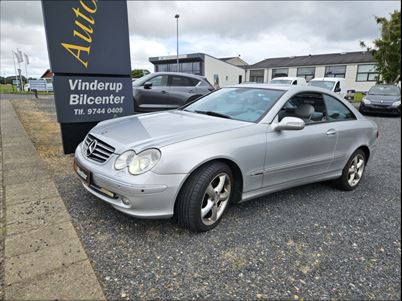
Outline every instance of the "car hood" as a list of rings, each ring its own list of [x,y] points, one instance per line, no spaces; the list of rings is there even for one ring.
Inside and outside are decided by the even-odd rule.
[[[250,125],[250,123],[194,113],[177,110],[136,115],[104,121],[99,124],[89,132],[99,139],[111,145],[115,148],[115,153],[119,154],[129,149],[133,150],[137,153],[148,148],[160,148],[164,146],[186,140],[217,133],[232,130]]]
[[[395,96],[377,95],[370,95],[368,94],[365,98],[371,101],[373,103],[371,104],[384,105],[392,105],[392,103],[397,101],[400,100],[400,96]]]

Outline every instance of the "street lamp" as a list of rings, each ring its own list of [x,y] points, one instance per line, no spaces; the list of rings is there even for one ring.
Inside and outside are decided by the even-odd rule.
[[[177,41],[177,72],[179,72],[179,39],[178,24],[179,16],[180,18],[179,14],[177,14],[175,15],[176,21],[176,23],[177,27],[176,25]]]

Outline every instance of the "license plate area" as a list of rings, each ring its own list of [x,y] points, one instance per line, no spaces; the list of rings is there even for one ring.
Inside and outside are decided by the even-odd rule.
[[[81,166],[74,160],[74,165],[73,163],[74,169],[76,173],[80,178],[83,181],[89,186],[91,181],[91,175],[90,171],[87,170]]]

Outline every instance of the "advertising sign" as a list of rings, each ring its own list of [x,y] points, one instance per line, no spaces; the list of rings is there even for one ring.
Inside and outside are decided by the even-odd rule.
[[[127,5],[126,1],[90,0],[42,0],[42,5],[50,64],[54,77],[54,87],[56,108],[58,121],[61,125],[64,153],[71,153],[84,138],[87,133],[98,121],[134,114],[134,106],[132,94]]]
[[[130,60],[127,6],[126,1],[88,0],[42,0],[42,4],[51,69],[55,73],[126,75],[131,73]]]
[[[37,90],[35,91],[47,91],[47,84],[46,80],[42,79],[37,79],[39,80],[29,80],[29,87],[31,91]]]
[[[132,112],[133,102],[132,93],[130,89],[132,82],[131,78],[116,78],[110,77],[106,78],[100,77],[60,76],[56,76],[53,83],[54,87],[58,94],[57,96],[58,100],[56,104],[57,118],[60,123],[75,122],[81,122],[84,120],[89,122],[109,119],[120,116],[125,112]]]

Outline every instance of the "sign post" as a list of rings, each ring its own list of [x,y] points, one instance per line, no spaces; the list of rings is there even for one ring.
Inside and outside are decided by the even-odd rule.
[[[72,153],[88,132],[97,122],[107,119],[134,114],[134,107],[132,93],[127,6],[126,1],[87,0],[42,0],[42,5],[50,64],[52,72],[54,72],[54,88],[57,117],[61,127],[64,153]]]

